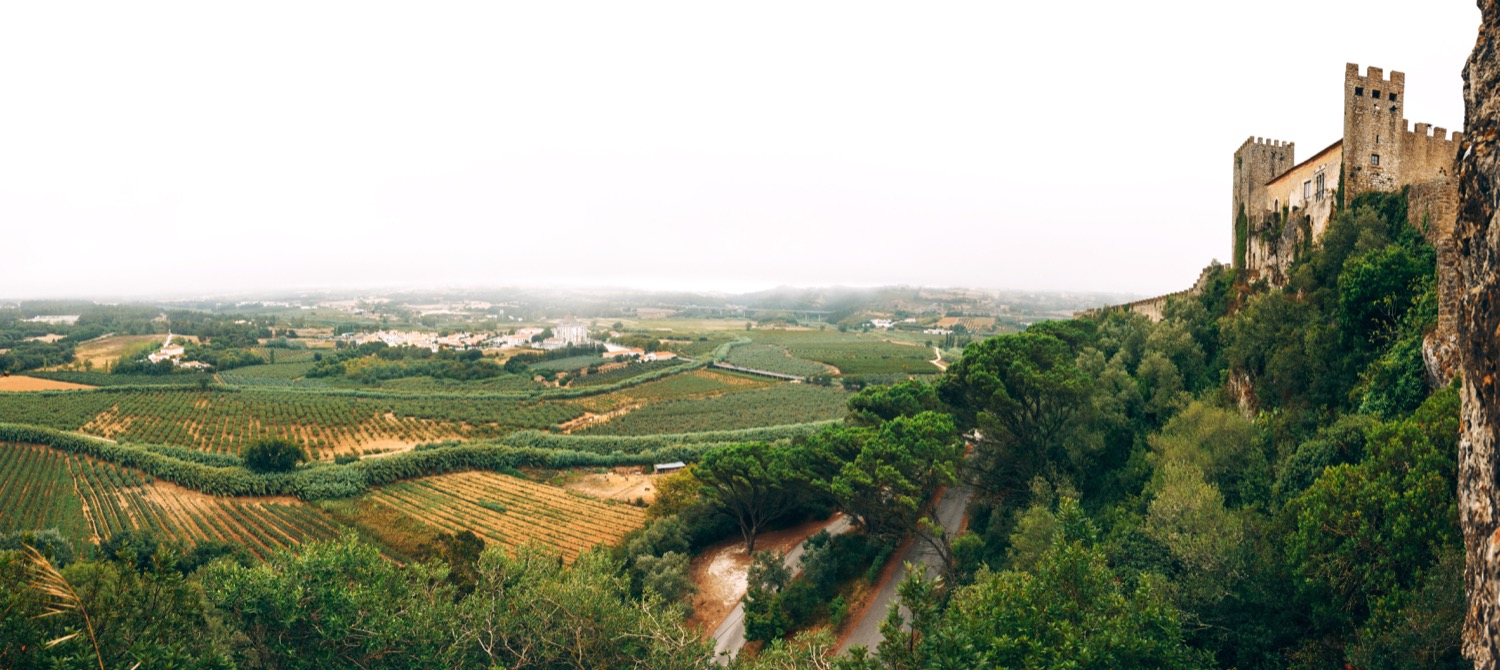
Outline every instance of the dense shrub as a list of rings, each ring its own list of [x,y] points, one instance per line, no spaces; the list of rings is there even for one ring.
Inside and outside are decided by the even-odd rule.
[[[278,438],[269,438],[256,441],[247,446],[242,453],[241,457],[247,467],[258,472],[288,472],[307,459],[304,449],[299,445],[289,440]]]

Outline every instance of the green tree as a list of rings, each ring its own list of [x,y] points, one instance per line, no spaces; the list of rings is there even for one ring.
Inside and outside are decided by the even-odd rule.
[[[910,417],[926,411],[939,411],[943,409],[934,387],[930,384],[915,379],[888,385],[867,386],[848,400],[849,413],[846,420],[855,425],[873,425],[902,416]]]
[[[1044,332],[1028,331],[1014,335],[1003,335],[971,345],[939,384],[939,395],[954,409],[963,426],[977,428],[978,436],[970,463],[981,486],[991,493],[1003,496],[1027,491],[1032,478],[1052,470],[1073,474],[1083,469],[1099,444],[1090,424],[1092,383],[1076,366],[1074,350],[1063,340]],[[1086,335],[1060,326],[1051,329],[1078,340]]]
[[[759,443],[740,443],[707,452],[694,470],[694,475],[701,484],[704,495],[735,518],[746,545],[746,551],[753,553],[757,535],[769,524],[782,518],[798,506],[806,497],[805,471],[800,464],[799,451],[787,445]]]
[[[912,636],[919,639],[911,661],[900,660],[890,666],[940,668],[1019,667],[1030,668],[1201,668],[1209,665],[1204,655],[1191,649],[1184,641],[1180,615],[1167,596],[1167,588],[1158,577],[1147,575],[1133,588],[1128,588],[1107,565],[1103,552],[1091,546],[1091,534],[1071,500],[1061,511],[1063,531],[1033,572],[980,573],[973,584],[957,590],[940,617],[934,617],[930,626],[917,626]]]
[[[1308,489],[1288,503],[1281,515],[1289,527],[1285,542],[1288,561],[1304,585],[1305,597],[1314,604],[1315,623],[1339,636],[1348,636],[1367,622],[1399,622],[1428,568],[1438,562],[1444,551],[1460,546],[1457,504],[1453,483],[1456,478],[1457,393],[1451,388],[1431,398],[1412,418],[1379,426],[1370,432],[1367,455],[1360,463],[1331,466]],[[1379,631],[1365,631],[1364,636],[1379,635]]]
[[[831,479],[820,485],[832,496],[840,509],[858,521],[866,532],[880,537],[895,538],[915,530],[925,501],[938,487],[954,482],[963,447],[951,418],[935,412],[924,412],[912,417],[899,417],[882,423],[879,428],[867,432],[858,449]]]
[[[300,463],[306,460],[306,454],[302,447],[294,442],[281,438],[268,438],[255,441],[243,449],[241,457],[247,468],[259,472],[287,472],[292,470]]]

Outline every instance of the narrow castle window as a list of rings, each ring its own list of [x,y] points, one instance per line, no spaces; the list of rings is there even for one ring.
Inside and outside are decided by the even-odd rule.
[[[1380,158],[1379,154],[1371,154],[1371,166],[1380,166]]]
[[[1378,100],[1381,96],[1381,92],[1378,90],[1373,90],[1372,92],[1372,96],[1373,98]]]
[[[1363,96],[1364,92],[1364,91],[1363,87],[1356,87],[1355,90],[1355,95],[1358,96]]]
[[[1397,101],[1397,94],[1393,92],[1389,94],[1389,100],[1393,102]]]
[[[1304,181],[1303,188],[1303,195],[1304,201],[1312,199],[1312,180]]]
[[[1320,200],[1324,199],[1326,191],[1326,174],[1321,171],[1316,174],[1316,198]]]
[[[1393,105],[1390,108],[1390,112],[1394,113],[1397,112],[1397,106]]]

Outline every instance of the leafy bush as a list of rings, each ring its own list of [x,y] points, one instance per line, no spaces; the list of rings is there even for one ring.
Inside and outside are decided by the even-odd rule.
[[[247,467],[257,472],[289,472],[308,457],[301,446],[286,439],[269,438],[256,441],[245,448],[241,457]]]

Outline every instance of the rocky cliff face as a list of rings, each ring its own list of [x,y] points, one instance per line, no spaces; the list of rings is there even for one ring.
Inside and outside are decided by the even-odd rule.
[[[1466,580],[1468,604],[1463,643],[1464,653],[1480,668],[1495,668],[1500,660],[1500,508],[1496,477],[1500,472],[1496,440],[1500,425],[1500,304],[1500,221],[1497,216],[1500,194],[1500,52],[1500,0],[1478,0],[1483,19],[1477,43],[1464,72],[1468,140],[1460,161],[1458,215],[1455,232],[1457,286],[1459,290],[1458,345],[1463,386],[1462,432],[1459,449],[1459,505],[1467,557]]]

